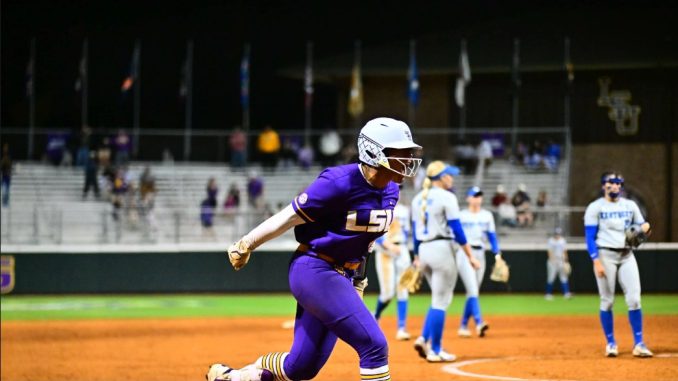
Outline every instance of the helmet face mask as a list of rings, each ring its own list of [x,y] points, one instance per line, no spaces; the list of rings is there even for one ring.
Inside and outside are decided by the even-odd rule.
[[[383,167],[399,175],[406,177],[414,177],[421,163],[421,159],[412,157],[412,150],[421,148],[422,147],[413,142],[411,133],[409,127],[404,122],[389,118],[377,118],[368,122],[362,129],[358,138],[358,146],[359,160],[368,165],[375,168]],[[399,156],[391,156],[391,150],[404,150],[406,149],[410,151],[409,157]]]

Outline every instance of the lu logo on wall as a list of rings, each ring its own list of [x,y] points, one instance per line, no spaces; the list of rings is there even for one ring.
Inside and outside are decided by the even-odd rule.
[[[7,294],[11,292],[14,288],[15,282],[15,260],[13,256],[9,255],[0,256],[1,271],[0,282],[0,294]]]
[[[637,105],[631,105],[631,92],[628,90],[620,90],[610,91],[611,78],[607,77],[602,77],[598,79],[600,91],[597,102],[600,107],[608,107],[608,118],[615,123],[616,130],[618,134],[623,136],[634,135],[638,132],[639,124],[639,116],[641,112],[641,107]]]

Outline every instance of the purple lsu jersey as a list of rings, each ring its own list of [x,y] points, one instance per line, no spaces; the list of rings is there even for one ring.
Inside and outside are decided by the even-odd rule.
[[[357,163],[325,169],[309,187],[291,202],[295,212],[307,223],[295,226],[295,237],[298,242],[309,246],[311,252],[329,255],[339,263],[360,261],[367,253],[370,243],[387,232],[394,218],[393,210],[399,198],[399,186],[391,181],[384,189],[373,188],[363,177]]]

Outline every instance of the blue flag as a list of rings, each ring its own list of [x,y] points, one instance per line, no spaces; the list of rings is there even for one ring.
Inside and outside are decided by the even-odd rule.
[[[411,40],[410,45],[410,60],[408,72],[408,94],[409,102],[414,106],[418,105],[419,97],[419,88],[418,71],[416,61],[416,44],[414,40]]]
[[[250,45],[246,44],[241,62],[240,71],[240,92],[241,104],[243,108],[249,108],[250,83],[250,75],[249,71],[250,61]]]

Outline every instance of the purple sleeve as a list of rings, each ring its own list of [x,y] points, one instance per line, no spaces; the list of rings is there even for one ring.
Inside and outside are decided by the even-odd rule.
[[[341,198],[341,192],[335,179],[332,179],[323,172],[314,182],[310,184],[306,190],[295,198],[292,202],[293,209],[299,216],[307,222],[313,222],[326,215],[342,205]]]

